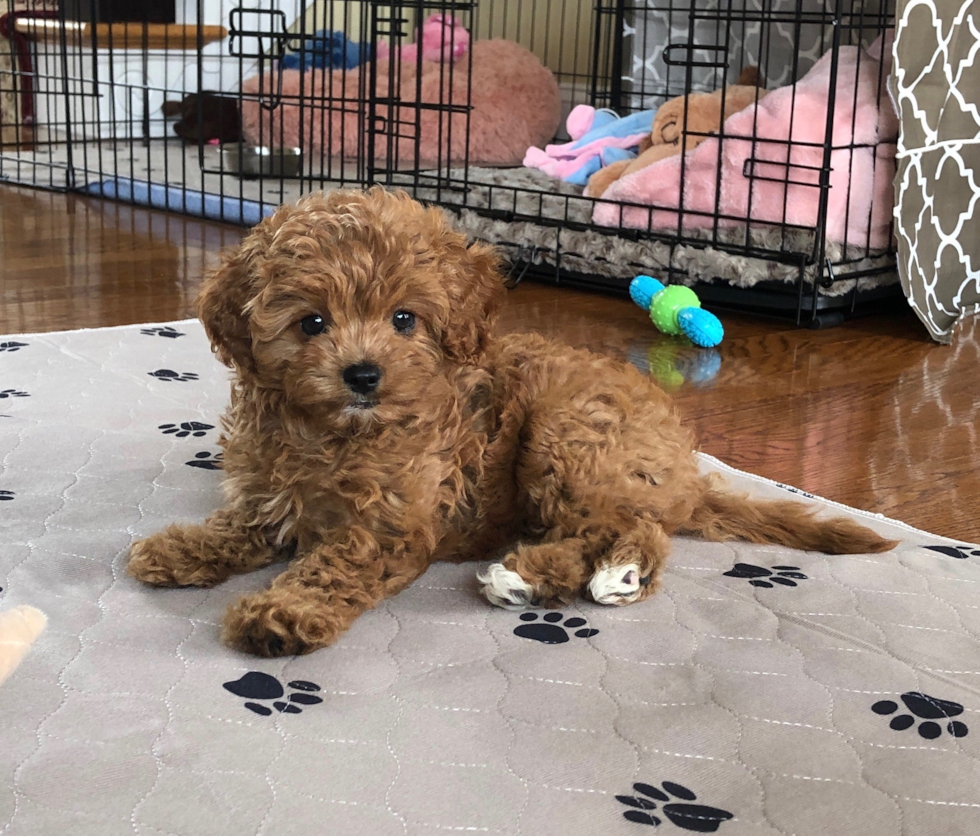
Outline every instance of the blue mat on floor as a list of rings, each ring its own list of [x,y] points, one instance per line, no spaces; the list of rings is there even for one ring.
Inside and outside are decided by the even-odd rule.
[[[254,226],[264,217],[272,214],[277,206],[245,199],[187,190],[180,187],[148,183],[125,178],[115,178],[88,184],[81,189],[82,193],[224,222],[246,226]]]

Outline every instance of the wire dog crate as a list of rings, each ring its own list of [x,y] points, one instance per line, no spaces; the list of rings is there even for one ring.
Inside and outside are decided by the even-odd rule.
[[[897,289],[891,215],[897,121],[887,90],[894,0],[354,0],[0,0],[0,180],[68,190],[250,225],[280,204],[314,190],[383,184],[447,208],[470,235],[499,245],[518,273],[620,293],[639,271],[691,285],[716,304],[788,314],[813,325],[834,322],[863,303],[874,305]]]

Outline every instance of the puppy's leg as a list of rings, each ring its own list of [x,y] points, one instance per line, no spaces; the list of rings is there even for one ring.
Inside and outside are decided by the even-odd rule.
[[[655,592],[659,585],[659,575],[670,549],[670,539],[659,524],[650,520],[638,519],[634,528],[627,532],[622,532],[608,551],[596,561],[588,586],[589,596],[598,603],[621,606],[641,600]]]
[[[276,656],[304,654],[331,644],[361,613],[400,591],[426,570],[428,563],[426,555],[393,550],[387,553],[375,542],[365,535],[351,537],[344,544],[324,546],[294,560],[289,569],[276,578],[268,590],[243,597],[227,611],[223,622],[222,639],[228,645],[259,656]]]
[[[520,546],[500,563],[493,564],[477,579],[483,584],[482,592],[492,604],[509,609],[519,609],[531,606],[558,606],[569,603],[583,592],[600,604],[625,605],[645,598],[657,589],[659,573],[670,549],[670,539],[659,524],[651,519],[614,513],[606,517],[584,516],[571,509],[567,519],[547,534],[547,542],[529,546]]]
[[[522,609],[529,606],[555,607],[570,603],[581,593],[589,576],[584,556],[586,541],[580,538],[566,538],[558,541],[531,545],[522,545],[505,557],[503,562],[493,564],[477,578],[482,585],[482,593],[492,604],[508,609]]]
[[[187,586],[210,587],[222,582],[232,575],[256,570],[289,555],[272,545],[260,529],[246,526],[235,512],[221,509],[200,525],[174,525],[132,545],[129,555],[128,573],[137,579],[154,586]]]
[[[514,440],[519,506],[530,530],[544,532],[546,542],[558,543],[568,538],[584,542],[580,550],[565,550],[568,566],[550,574],[585,575],[581,591],[601,604],[621,605],[640,600],[655,592],[659,573],[671,546],[667,531],[674,531],[689,518],[697,499],[698,476],[690,432],[681,427],[668,398],[632,368],[582,353],[570,358],[549,354],[537,367],[523,373],[542,390],[527,399],[531,405]],[[523,576],[515,561],[491,569],[498,604],[517,606],[525,597],[535,603],[535,578]],[[514,580],[520,574],[523,587]]]

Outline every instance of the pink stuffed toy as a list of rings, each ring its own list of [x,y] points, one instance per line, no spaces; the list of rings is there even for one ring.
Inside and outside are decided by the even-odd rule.
[[[824,55],[794,86],[773,90],[763,99],[725,120],[724,139],[710,138],[685,155],[667,158],[616,181],[604,192],[594,211],[593,222],[608,226],[677,229],[683,173],[683,229],[730,227],[749,221],[754,224],[784,222],[810,228],[817,223],[819,201],[818,172],[823,163],[831,77],[831,54]],[[889,246],[892,208],[895,146],[899,123],[888,95],[879,91],[879,81],[889,75],[891,58],[890,42],[879,40],[863,51],[859,46],[840,47],[836,79],[836,105],[833,115],[826,233],[828,240],[879,249]],[[743,167],[754,168],[754,180],[743,175]],[[779,182],[789,174],[790,184]]]
[[[451,15],[434,14],[425,20],[421,27],[420,42],[404,45],[400,50],[399,56],[402,61],[417,62],[419,49],[421,45],[421,58],[425,61],[454,63],[464,56],[469,48],[470,36],[467,30]]]

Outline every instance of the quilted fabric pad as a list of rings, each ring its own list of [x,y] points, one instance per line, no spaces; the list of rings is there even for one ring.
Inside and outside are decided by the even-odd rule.
[[[409,590],[362,617],[334,647],[296,659],[260,660],[229,650],[217,640],[221,613],[238,595],[270,582],[274,568],[207,590],[152,590],[124,574],[127,545],[175,520],[200,520],[221,501],[217,421],[228,396],[227,373],[212,357],[199,324],[179,324],[0,338],[0,609],[28,603],[48,613],[49,628],[0,691],[0,832],[8,836],[322,834],[640,834],[650,828],[741,836],[855,834],[976,834],[980,815],[980,549],[928,535],[877,517],[863,520],[903,545],[883,556],[831,557],[770,547],[677,540],[662,592],[642,604],[615,609],[584,603],[564,611],[515,613],[492,608],[477,595],[476,565],[437,565]],[[788,489],[732,471],[731,482],[760,494],[786,497]],[[803,502],[829,504],[794,490]],[[725,468],[705,457],[705,469]]]

